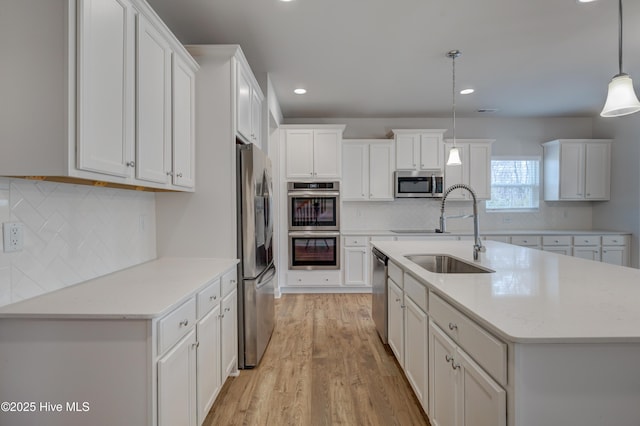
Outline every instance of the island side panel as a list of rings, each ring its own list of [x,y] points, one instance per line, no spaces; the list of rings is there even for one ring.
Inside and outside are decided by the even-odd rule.
[[[640,343],[562,343],[556,344],[547,343],[543,344],[515,344],[515,424],[519,426],[600,426],[605,425],[628,426],[639,426],[640,416]]]
[[[41,424],[51,426],[120,425],[151,425],[151,407],[149,403],[151,398],[149,358],[149,320],[111,320],[0,319],[0,401],[35,402],[35,409],[31,412],[0,412],[0,424],[19,426]]]

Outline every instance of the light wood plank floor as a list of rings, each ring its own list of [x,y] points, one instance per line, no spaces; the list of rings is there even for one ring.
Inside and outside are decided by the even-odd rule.
[[[206,426],[235,425],[430,425],[390,350],[386,349],[377,335],[370,312],[371,294],[324,294],[319,295],[284,295],[276,301],[276,326],[269,345],[258,368],[251,370],[241,370],[239,377],[228,379],[204,423]]]

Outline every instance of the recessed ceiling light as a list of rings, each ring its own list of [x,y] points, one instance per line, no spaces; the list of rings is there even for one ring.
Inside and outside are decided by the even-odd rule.
[[[282,2],[290,2],[294,0],[292,0],[279,0]]]
[[[294,93],[299,95],[306,94],[307,92],[307,90],[303,88],[298,88],[294,90]],[[291,1],[289,0],[288,0],[286,1]]]
[[[494,113],[498,111],[500,111],[496,108],[484,108],[482,109],[478,109],[477,112],[482,113]]]
[[[598,1],[596,0],[577,0],[578,3],[588,3]],[[282,0],[284,1],[286,0]]]
[[[468,89],[464,89],[460,91],[460,94],[465,95],[474,93],[475,90],[470,88]]]

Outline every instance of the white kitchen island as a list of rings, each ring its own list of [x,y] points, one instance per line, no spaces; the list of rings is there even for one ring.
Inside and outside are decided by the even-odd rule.
[[[486,242],[487,250],[476,263],[472,259],[472,243],[467,241],[410,241],[396,242],[376,241],[371,244],[389,257],[389,342],[433,425],[514,426],[640,426],[640,271],[491,241]],[[446,254],[496,271],[492,273],[446,274],[429,272],[405,257],[414,254]]]
[[[0,425],[57,425],[61,426],[88,425],[201,425],[227,375],[237,371],[236,267],[238,259],[196,259],[162,258],[40,296],[0,308]]]

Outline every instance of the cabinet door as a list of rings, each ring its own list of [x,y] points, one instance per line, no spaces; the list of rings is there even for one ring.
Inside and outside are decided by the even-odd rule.
[[[419,157],[420,143],[420,134],[411,134],[407,135],[403,134],[401,135],[397,135],[395,139],[396,143],[396,170],[416,170],[418,166],[417,162]]]
[[[469,160],[468,153],[468,145],[458,143],[456,145],[459,150],[460,156],[462,163],[461,165],[445,166],[445,190],[452,185],[462,183],[468,183],[468,164]],[[457,189],[449,194],[447,200],[464,200],[468,199],[468,192],[460,189]],[[447,159],[450,151],[454,144],[447,143],[445,155]]]
[[[344,284],[347,286],[362,286],[371,285],[368,281],[368,260],[370,256],[368,256],[366,247],[344,247],[344,263],[345,267],[344,272]]]
[[[420,135],[420,169],[437,169],[442,170],[444,161],[444,148],[442,136],[427,133]]]
[[[543,251],[545,251],[559,254],[571,256],[572,254],[572,248],[568,246],[543,246]]]
[[[600,247],[582,247],[574,246],[573,251],[573,256],[585,259],[597,261],[601,261],[600,254]]]
[[[585,145],[585,198],[592,200],[608,200],[610,197],[610,147],[609,143],[603,144],[592,144],[590,143]]]
[[[456,383],[456,371],[452,366],[453,359],[455,354],[455,345],[434,323],[430,323],[429,328],[429,407],[430,420],[433,426],[455,426],[457,419],[461,416],[456,416],[456,392],[457,388]]]
[[[221,323],[222,349],[222,382],[232,373],[236,370],[237,364],[238,349],[237,334],[237,290],[233,289],[228,295],[224,297],[221,303],[221,313],[222,319]]]
[[[260,148],[261,146],[262,116],[262,100],[257,90],[252,90],[251,105],[251,132],[252,142]]]
[[[175,426],[179,425],[192,426],[197,425],[196,411],[196,334],[194,329],[187,336],[158,361],[158,426]]]
[[[388,343],[400,365],[404,368],[404,314],[403,291],[390,278],[388,281]]]
[[[341,141],[342,139],[340,130],[328,129],[324,130],[314,130],[314,142],[313,146],[314,160],[314,177],[319,178],[340,178],[341,168]]]
[[[458,395],[460,406],[458,411],[462,418],[457,424],[465,426],[506,426],[506,392],[465,353],[458,348],[454,362],[460,365],[460,391]]]
[[[246,141],[251,142],[253,141],[251,136],[252,130],[251,111],[252,113],[252,96],[250,79],[245,69],[241,64],[237,64],[236,104],[236,115],[237,131]]]
[[[369,145],[357,143],[349,143],[343,145],[343,163],[341,196],[343,201],[364,200],[368,199],[369,189],[369,183],[368,179],[369,173],[369,164],[368,160],[369,154]]]
[[[565,200],[574,199],[584,199],[584,144],[580,143],[563,143],[560,148],[560,198]]]
[[[602,247],[601,260],[603,262],[620,266],[628,266],[628,260],[627,252],[625,247],[615,246],[609,246],[605,247]]]
[[[191,188],[195,187],[195,75],[178,57],[174,56],[173,65],[173,184],[182,187]]]
[[[134,163],[134,81],[134,52],[135,48],[133,8],[128,0],[80,0],[78,4],[78,98],[77,113],[79,122],[77,140],[78,169],[118,176],[127,177],[132,175]]]
[[[198,419],[198,424],[202,424],[214,402],[222,384],[221,377],[222,370],[221,361],[221,347],[220,334],[221,328],[220,305],[219,303],[204,317],[197,324],[197,339],[199,343],[197,353],[197,367],[198,375],[197,379]]]
[[[405,340],[405,374],[423,408],[428,412],[428,319],[426,313],[408,297],[405,297],[405,333],[407,337]]]
[[[394,198],[393,189],[393,174],[394,170],[393,163],[393,146],[391,142],[387,143],[381,144],[376,143],[369,146],[369,164],[368,168],[369,186],[369,193],[368,195],[370,200],[377,200],[392,201]]]
[[[491,165],[491,144],[476,143],[478,144],[469,144],[467,153],[469,158],[468,165],[468,183],[476,193],[476,196],[479,200],[491,198],[491,173],[490,169]]]
[[[314,173],[313,168],[314,153],[313,146],[313,130],[307,129],[292,129],[286,131],[286,172],[287,178],[312,178]]]
[[[171,164],[171,49],[164,38],[147,20],[144,16],[138,14],[137,41],[137,127],[136,150],[136,179],[164,184],[168,182]]]

